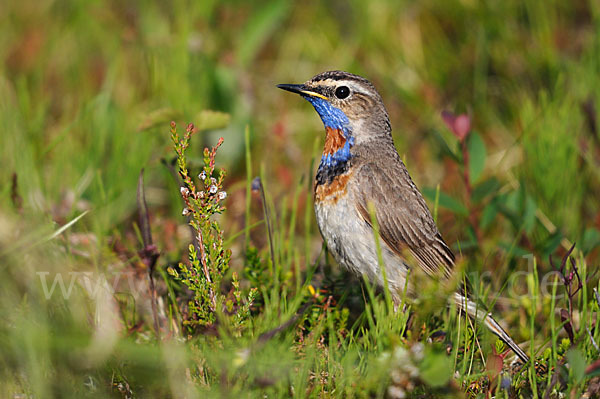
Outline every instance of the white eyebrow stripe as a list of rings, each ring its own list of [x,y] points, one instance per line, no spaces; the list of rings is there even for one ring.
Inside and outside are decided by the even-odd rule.
[[[357,82],[352,80],[340,80],[327,79],[317,83],[321,85],[330,87],[335,88],[342,86],[348,86],[351,90],[351,92],[361,93],[367,96],[374,96],[375,92],[368,87]]]
[[[373,96],[374,94],[371,90],[363,85],[358,84],[354,82],[348,81],[344,83],[353,91],[357,93],[360,93],[369,96]]]

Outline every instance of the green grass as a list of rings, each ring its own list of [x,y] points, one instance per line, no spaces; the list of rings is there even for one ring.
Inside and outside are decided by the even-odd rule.
[[[392,397],[402,389],[412,397],[485,397],[487,390],[498,398],[543,397],[550,387],[550,397],[597,395],[598,369],[589,366],[598,358],[598,263],[600,252],[600,145],[597,116],[600,106],[600,9],[594,1],[415,2],[315,2],[304,4],[270,0],[258,2],[111,2],[23,0],[0,5],[0,312],[0,397]],[[322,125],[309,105],[274,88],[277,83],[299,83],[326,69],[344,69],[368,77],[380,91],[391,116],[396,146],[434,211],[441,233],[463,259],[461,265],[479,294],[538,364],[510,370],[510,359],[494,353],[504,347],[474,322],[441,305],[453,289],[412,274],[421,289],[404,312],[393,313],[386,293],[340,270],[324,248],[315,224],[312,206],[312,179],[322,143]],[[225,170],[226,211],[215,219],[224,232],[223,243],[233,253],[219,290],[226,308],[240,292],[243,303],[252,287],[259,291],[247,319],[234,319],[235,307],[215,313],[217,322],[200,327],[189,323],[192,294],[166,272],[187,260],[191,236],[185,220],[169,130],[171,119],[182,127],[192,121],[199,129],[185,155],[193,178],[203,165],[202,149],[225,139],[215,161]],[[160,339],[155,330],[137,212],[137,181],[143,167],[152,236],[160,254],[155,271]],[[564,282],[549,279],[550,255],[557,266],[573,242],[577,244],[571,256],[585,285],[569,300]],[[443,110],[470,114],[474,132],[468,140],[469,165],[463,165],[463,148],[439,116]],[[71,295],[64,298],[59,284],[47,295],[58,275]],[[464,183],[464,166],[474,178],[471,192]],[[256,175],[260,176],[265,196],[251,185]],[[233,285],[233,271],[240,277],[240,289]]]

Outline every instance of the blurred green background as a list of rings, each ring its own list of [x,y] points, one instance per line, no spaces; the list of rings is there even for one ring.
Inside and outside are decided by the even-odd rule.
[[[95,210],[86,222],[98,233],[106,234],[133,212],[136,175],[145,166],[153,176],[151,186],[163,186],[158,160],[170,152],[164,123],[172,120],[197,122],[201,110],[211,109],[231,114],[229,128],[205,136],[205,143],[213,143],[219,134],[225,137],[221,160],[232,177],[243,176],[243,127],[250,124],[256,163],[268,167],[274,196],[287,189],[308,166],[315,137],[322,135],[320,122],[307,105],[274,89],[278,82],[301,82],[324,70],[341,69],[367,76],[379,89],[391,114],[396,144],[420,186],[436,186],[459,193],[452,182],[457,174],[446,165],[436,138],[452,141],[439,116],[442,109],[470,113],[489,150],[486,173],[521,181],[544,212],[574,240],[593,224],[598,208],[593,183],[597,181],[596,127],[589,126],[597,110],[599,51],[596,2],[467,2],[312,2],[302,5],[285,2],[198,2],[8,1],[1,5],[1,92],[3,200],[9,199],[11,173],[18,172],[19,186],[28,210],[48,211],[70,197],[58,216],[74,216],[78,206]],[[154,204],[172,205],[172,200],[159,191],[151,198]]]
[[[72,303],[47,304],[40,296],[38,271],[118,271],[127,268],[138,247],[135,232],[137,178],[142,167],[146,170],[146,194],[153,219],[151,224],[165,262],[183,257],[187,238],[177,184],[161,161],[173,159],[168,122],[194,123],[207,130],[196,137],[189,155],[200,157],[202,147],[225,137],[217,162],[227,170],[228,210],[221,219],[228,237],[244,229],[246,168],[244,146],[244,127],[250,128],[253,175],[261,173],[277,215],[294,208],[294,192],[312,180],[311,160],[319,154],[324,132],[320,120],[308,104],[275,88],[276,83],[300,83],[323,71],[338,68],[368,77],[380,91],[391,117],[395,142],[415,181],[433,203],[440,184],[438,224],[447,241],[465,253],[477,252],[487,261],[477,267],[494,270],[518,267],[512,257],[532,252],[541,259],[540,269],[548,269],[548,254],[563,251],[573,241],[590,265],[598,261],[600,237],[600,135],[596,121],[600,105],[600,4],[595,1],[477,1],[473,0],[423,1],[170,1],[9,0],[0,2],[0,254],[2,330],[0,340],[6,393],[16,393],[24,386],[39,394],[68,395],[49,376],[73,376],[67,385],[84,387],[87,378],[71,370],[81,367],[81,354],[69,358],[64,352],[69,345],[89,349],[97,338],[89,334],[88,317],[94,306]],[[461,177],[459,144],[440,117],[443,110],[470,114],[474,130],[484,142],[484,165],[474,186],[482,198],[468,198]],[[314,226],[299,244],[313,257],[320,251],[320,238]],[[241,269],[244,239],[231,242],[234,265]],[[267,244],[263,227],[253,229],[252,242],[263,251]],[[300,215],[312,207],[309,189],[298,195]],[[85,211],[90,211],[57,238],[52,233]],[[253,221],[261,218],[260,205],[252,203]],[[506,250],[512,263],[499,259]]]

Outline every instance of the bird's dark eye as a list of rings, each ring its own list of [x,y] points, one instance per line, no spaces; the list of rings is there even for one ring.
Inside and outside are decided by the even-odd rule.
[[[350,93],[350,89],[346,86],[341,86],[336,89],[335,94],[338,99],[343,99],[347,97]]]

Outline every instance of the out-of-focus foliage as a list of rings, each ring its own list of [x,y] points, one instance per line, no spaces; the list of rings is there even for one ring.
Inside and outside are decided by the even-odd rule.
[[[0,397],[69,397],[342,396],[459,395],[509,397],[564,393],[598,395],[598,342],[596,285],[600,238],[600,131],[600,7],[595,1],[367,1],[294,2],[281,1],[156,1],[11,0],[0,2],[0,314]],[[497,312],[528,353],[537,353],[537,364],[506,373],[507,356],[490,337],[443,305],[438,285],[425,286],[411,309],[419,323],[408,323],[409,312],[391,313],[381,295],[339,270],[325,252],[312,215],[312,178],[323,137],[321,121],[308,104],[275,88],[276,83],[299,83],[327,69],[342,69],[368,77],[380,91],[391,117],[396,147],[428,200],[443,236],[464,259],[462,263],[475,289]],[[185,154],[191,177],[204,168],[203,150],[224,137],[215,165],[226,170],[227,211],[212,218],[218,252],[223,249],[221,281],[210,288],[225,301],[225,313],[203,313],[212,328],[191,332],[180,322],[193,318],[194,289],[208,286],[190,279],[191,291],[166,273],[187,260],[191,234],[181,211],[184,206],[169,131],[169,122],[194,123],[199,131]],[[141,168],[145,168],[145,191],[158,257],[155,271],[157,308],[154,316],[137,215],[136,188]],[[231,328],[231,316],[247,303],[232,296],[258,288],[253,307],[243,310],[244,328]],[[555,286],[548,257],[562,258],[574,243],[575,278],[569,260]],[[441,113],[469,119],[469,129],[457,131]],[[564,287],[583,281],[575,295]],[[162,331],[158,340],[153,327],[155,315]]]

